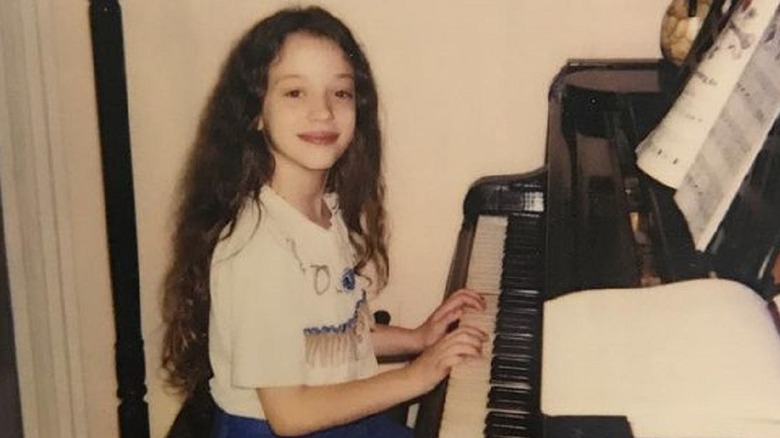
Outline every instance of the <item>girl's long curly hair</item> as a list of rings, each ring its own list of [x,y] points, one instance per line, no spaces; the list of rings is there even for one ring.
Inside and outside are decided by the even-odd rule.
[[[358,255],[358,271],[369,263],[375,265],[379,284],[385,284],[389,272],[385,237],[384,186],[381,165],[381,136],[378,119],[378,97],[370,66],[362,50],[350,31],[340,20],[320,7],[285,9],[259,22],[242,37],[229,54],[200,121],[199,129],[181,183],[172,249],[172,261],[165,278],[162,311],[166,329],[163,341],[162,366],[167,371],[168,383],[187,396],[203,385],[212,374],[208,352],[208,327],[210,303],[209,276],[212,253],[219,240],[230,235],[241,208],[249,200],[258,203],[261,186],[269,181],[274,171],[274,161],[264,136],[256,129],[267,89],[268,71],[289,34],[301,32],[330,39],[340,46],[353,68],[355,84],[356,123],[353,141],[329,173],[326,190],[338,193],[342,213]]]

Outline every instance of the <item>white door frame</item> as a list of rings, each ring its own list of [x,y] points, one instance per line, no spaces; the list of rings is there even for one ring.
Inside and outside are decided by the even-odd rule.
[[[53,51],[54,36],[50,18],[51,7],[47,0],[1,0],[0,5],[0,187],[2,191],[3,219],[7,252],[24,433],[26,438],[47,437],[84,437],[88,436],[84,383],[81,366],[78,318],[68,199],[68,181],[64,164],[64,146],[59,125],[55,57]]]

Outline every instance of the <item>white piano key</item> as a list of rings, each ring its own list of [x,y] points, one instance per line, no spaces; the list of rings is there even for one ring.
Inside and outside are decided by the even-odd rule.
[[[500,290],[502,263],[505,237],[508,222],[506,217],[492,216],[480,216],[477,221],[477,225],[474,236],[467,274],[466,287],[483,293],[498,294]]]

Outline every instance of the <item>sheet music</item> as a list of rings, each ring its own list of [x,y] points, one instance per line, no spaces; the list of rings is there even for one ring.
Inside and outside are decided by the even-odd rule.
[[[637,148],[637,165],[649,175],[668,186],[678,188],[702,148],[741,75],[758,45],[759,39],[770,22],[778,5],[779,0],[743,0],[714,44],[697,67],[675,103],[661,122]]]
[[[686,219],[697,249],[703,251],[711,240],[750,168],[780,110],[780,30],[780,16],[775,15],[764,33],[743,73],[731,92],[726,103],[706,137],[701,150],[683,179],[675,195],[675,200]]]

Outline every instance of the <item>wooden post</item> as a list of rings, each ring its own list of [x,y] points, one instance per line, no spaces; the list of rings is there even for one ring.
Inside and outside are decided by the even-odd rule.
[[[128,107],[122,27],[121,8],[116,0],[90,0],[90,18],[99,123],[110,268],[116,334],[115,355],[119,402],[118,413],[121,438],[147,438],[149,434],[148,408],[144,398],[146,393],[145,378],[145,366],[140,312],[138,256],[128,114]]]

